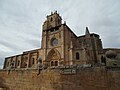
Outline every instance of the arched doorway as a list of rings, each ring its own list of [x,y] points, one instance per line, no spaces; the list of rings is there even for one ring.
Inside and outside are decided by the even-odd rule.
[[[54,49],[53,49],[48,53],[47,57],[48,65],[51,66],[59,66],[60,56],[60,54],[58,50]]]

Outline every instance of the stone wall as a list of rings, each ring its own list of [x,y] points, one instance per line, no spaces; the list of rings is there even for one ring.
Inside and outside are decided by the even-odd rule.
[[[0,70],[0,87],[7,88],[9,89],[3,89],[6,90],[119,90],[120,88],[120,70],[109,70],[98,68],[80,68],[82,69],[77,69],[75,72],[71,73],[67,72],[66,74],[64,71],[66,69],[62,70],[54,69],[50,69],[42,70],[39,75],[37,69],[27,69],[11,70],[10,72],[6,70]]]

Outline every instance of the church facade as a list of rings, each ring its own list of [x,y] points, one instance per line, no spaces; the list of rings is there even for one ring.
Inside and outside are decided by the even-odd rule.
[[[105,60],[106,59],[105,55],[105,51],[102,46],[102,42],[99,35],[94,33],[90,33],[88,27],[86,27],[85,34],[86,35],[79,36],[75,35],[73,31],[65,24],[67,23],[62,23],[62,19],[60,15],[56,12],[54,12],[47,16],[47,17],[44,23],[43,24],[42,31],[42,35],[41,48],[34,50],[23,52],[23,54],[7,57],[5,58],[4,67],[2,68],[6,69],[10,67],[11,65],[15,68],[34,68],[38,63],[39,62],[45,66],[47,67],[56,66],[73,65],[77,65],[86,64],[95,65],[101,63],[101,59]],[[117,49],[119,53],[120,50]]]

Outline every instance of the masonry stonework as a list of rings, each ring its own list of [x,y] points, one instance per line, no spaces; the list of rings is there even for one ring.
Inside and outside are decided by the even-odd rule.
[[[60,70],[55,69],[57,70],[52,69],[40,71],[42,72],[38,75],[38,71],[37,69],[33,69],[29,70],[30,69],[24,70],[13,70],[9,72],[9,73],[5,70],[0,71],[0,86],[1,86],[7,90],[119,90],[120,88],[120,72],[118,71],[110,71],[112,70],[107,71],[104,69],[99,68],[89,69],[85,69],[85,67],[83,71],[82,69],[73,74],[64,74],[60,73]]]

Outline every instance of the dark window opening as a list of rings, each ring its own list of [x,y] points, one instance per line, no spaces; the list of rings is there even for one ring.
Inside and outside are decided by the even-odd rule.
[[[51,17],[50,21],[53,21],[53,18]]]
[[[59,30],[59,27],[57,27],[56,26],[55,31]]]
[[[32,64],[34,64],[34,57],[32,60]]]
[[[25,62],[25,67],[26,69],[27,65]]]
[[[52,32],[55,30],[53,29],[49,30]]]
[[[101,57],[101,63],[105,63],[106,66],[106,58],[102,56]]]
[[[115,64],[114,62],[113,66],[117,66],[116,62]]]
[[[13,60],[11,63],[12,68],[13,66],[14,68],[15,63]]]
[[[52,60],[51,62],[51,66],[54,66],[54,62]]]
[[[55,66],[58,66],[58,61],[55,61]]]
[[[18,61],[17,66],[21,65],[20,64],[20,61]]]
[[[76,59],[79,60],[80,58],[80,56],[78,52],[76,54]]]

